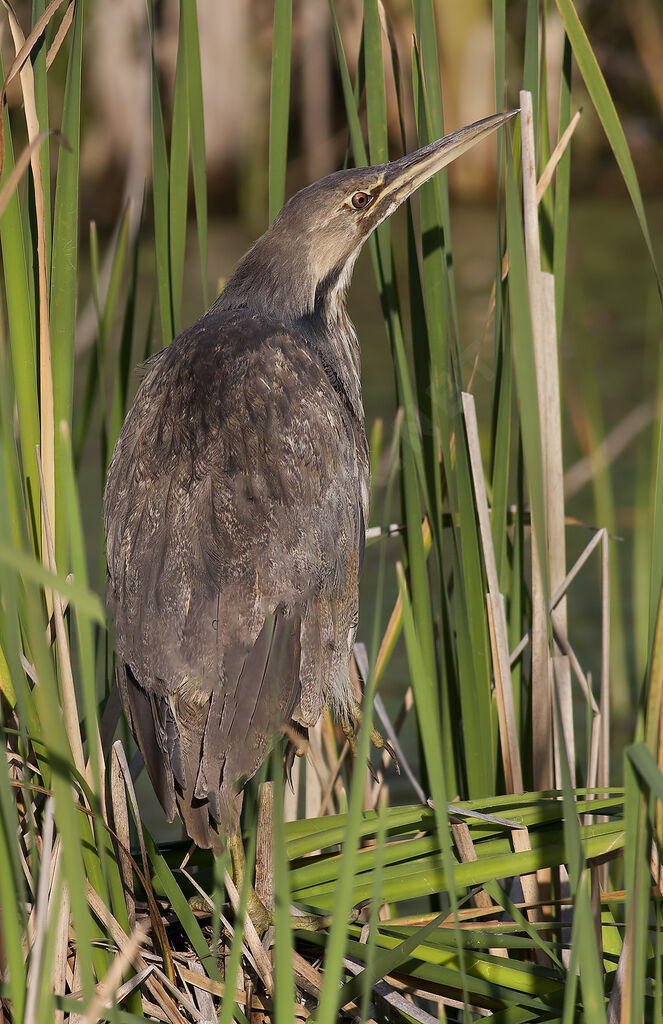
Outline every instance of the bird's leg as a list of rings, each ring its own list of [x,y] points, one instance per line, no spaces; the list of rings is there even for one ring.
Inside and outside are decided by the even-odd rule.
[[[340,723],[343,732],[354,755],[356,751],[359,728],[362,720],[362,711],[358,702],[354,699],[348,711],[348,717],[342,716]],[[389,741],[385,739],[372,723],[370,729],[370,741],[375,748],[386,750],[393,762],[400,775],[400,765],[394,750]],[[369,761],[369,769],[374,773]]]
[[[261,937],[270,925],[274,924],[274,912],[266,908],[251,884],[247,897],[246,912],[250,917],[258,933]],[[230,853],[234,880],[236,888],[240,893],[246,872],[246,860],[241,835],[238,829],[229,837],[228,848]],[[330,927],[332,919],[331,915],[325,916],[310,914],[290,914],[291,928],[309,931],[319,931]],[[350,923],[354,922],[357,918],[359,910],[351,912]]]
[[[238,891],[241,892],[246,872],[246,860],[240,831],[236,830],[229,836],[228,847],[231,857],[233,880]],[[273,922],[273,914],[267,909],[258,896],[253,886],[250,885],[247,897],[246,910],[252,921],[260,937]]]

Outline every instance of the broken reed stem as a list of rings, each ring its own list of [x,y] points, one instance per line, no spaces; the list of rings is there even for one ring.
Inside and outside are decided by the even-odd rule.
[[[536,200],[538,205],[552,180],[553,174],[571,139],[582,113],[582,108],[575,114],[552,153],[537,183],[536,190]],[[486,325],[488,329],[490,318],[495,311],[496,297],[496,281],[493,281],[489,303]],[[509,252],[505,251],[502,259],[501,270],[501,281],[505,280],[509,270]]]

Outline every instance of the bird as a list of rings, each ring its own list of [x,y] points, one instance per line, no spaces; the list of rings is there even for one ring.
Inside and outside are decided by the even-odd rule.
[[[145,364],[142,379],[114,446],[104,493],[108,609],[114,621],[118,687],[123,708],[167,819],[179,812],[189,838],[199,847],[238,852],[242,790],[286,730],[302,735],[317,722],[325,706],[352,730],[360,715],[350,680],[350,662],[358,624],[358,590],[369,514],[370,472],[360,378],[360,346],[344,303],[357,255],[373,230],[440,169],[517,114],[517,110],[490,116],[386,164],[337,171],[294,194],[242,260],[208,311]]]

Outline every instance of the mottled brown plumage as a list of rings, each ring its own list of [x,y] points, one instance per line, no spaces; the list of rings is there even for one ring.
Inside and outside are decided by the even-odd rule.
[[[150,361],[115,447],[105,493],[109,608],[115,621],[121,699],[162,806],[171,821],[178,808],[190,836],[200,847],[218,846],[237,826],[242,788],[263,761],[285,724],[315,725],[325,704],[347,716],[352,703],[348,668],[358,620],[358,588],[369,502],[369,465],[360,388],[358,343],[343,302],[356,257],[372,229],[439,168],[504,122],[507,115],[496,115],[389,165],[337,172],[294,196],[246,256],[212,309]]]

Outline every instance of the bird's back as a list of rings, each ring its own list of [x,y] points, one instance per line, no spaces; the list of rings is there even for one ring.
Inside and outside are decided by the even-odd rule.
[[[216,843],[209,816],[225,830],[234,824],[236,794],[261,764],[283,724],[293,720],[307,726],[314,724],[326,702],[342,709],[349,699],[348,666],[358,615],[358,578],[368,497],[368,466],[364,427],[302,333],[275,320],[243,310],[212,310],[151,362],[118,439],[108,476],[104,503],[108,562],[108,603],[114,617],[123,702],[161,802],[171,819],[178,805],[190,834],[201,847]]]

